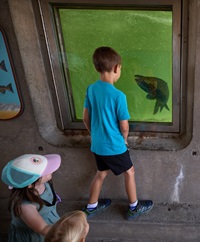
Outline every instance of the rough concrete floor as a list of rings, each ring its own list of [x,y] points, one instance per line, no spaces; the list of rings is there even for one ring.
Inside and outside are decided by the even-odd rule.
[[[89,220],[90,230],[87,238],[87,242],[137,242],[178,242],[200,242],[200,206],[185,204],[155,204],[152,210],[148,213],[137,218],[132,221],[128,221],[124,219],[124,215],[127,210],[127,202],[123,201],[113,201],[113,203],[102,213]],[[66,209],[64,203],[60,205],[59,212],[62,213],[72,210],[81,208],[86,204],[82,202],[71,203],[69,201]]]
[[[89,242],[186,242],[200,242],[200,205],[188,204],[155,204],[153,209],[148,213],[137,218],[132,221],[128,221],[123,218],[128,206],[126,201],[112,201],[112,204],[102,213],[97,215],[88,221],[90,225],[90,230],[86,241]],[[1,229],[0,236],[0,241],[5,242],[7,236],[6,232],[10,219],[9,214],[6,209],[7,199],[0,199],[0,225]],[[58,211],[60,215],[70,211],[80,209],[86,205],[86,201],[75,201],[63,200],[62,203],[58,204]]]

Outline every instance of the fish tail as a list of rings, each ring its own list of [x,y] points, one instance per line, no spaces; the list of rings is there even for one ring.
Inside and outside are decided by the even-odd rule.
[[[7,85],[7,89],[11,92],[14,93],[11,82],[10,84]]]
[[[169,112],[170,110],[167,104],[165,104],[165,107]]]
[[[160,102],[156,101],[153,114],[155,115],[158,111],[159,109],[159,103]]]

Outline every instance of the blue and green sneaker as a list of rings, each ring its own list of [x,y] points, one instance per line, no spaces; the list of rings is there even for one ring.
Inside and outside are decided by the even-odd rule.
[[[130,207],[126,214],[125,218],[128,220],[131,220],[139,216],[144,213],[148,212],[149,211],[153,208],[153,201],[149,200],[139,200],[137,205],[135,209],[133,210],[131,210]]]
[[[102,211],[108,207],[111,203],[111,200],[109,199],[101,199],[103,200],[99,200],[97,207],[95,209],[91,210],[88,209],[87,206],[81,210],[86,213],[87,218],[91,218],[97,214],[98,213]]]

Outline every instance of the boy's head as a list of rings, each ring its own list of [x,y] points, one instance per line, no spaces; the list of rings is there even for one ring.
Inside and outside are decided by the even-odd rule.
[[[110,47],[103,46],[96,49],[93,55],[93,62],[96,69],[99,73],[110,72],[111,72],[114,67],[118,65],[121,65],[121,57],[115,50]]]

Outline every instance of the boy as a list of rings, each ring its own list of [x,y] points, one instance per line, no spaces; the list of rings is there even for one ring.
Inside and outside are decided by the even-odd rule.
[[[152,200],[140,201],[137,200],[135,179],[134,176],[134,170],[127,147],[127,140],[129,129],[128,119],[130,118],[127,106],[126,97],[124,93],[114,87],[114,83],[119,79],[121,72],[121,57],[116,51],[109,47],[98,47],[93,54],[93,62],[96,69],[100,74],[100,79],[87,88],[83,114],[83,121],[87,129],[91,135],[91,151],[94,153],[98,169],[98,170],[91,184],[89,203],[83,210],[86,214],[88,218],[92,217],[110,205],[112,200],[106,199],[98,201],[103,182],[110,170],[116,175],[124,174],[126,192],[129,200],[130,205],[125,217],[130,220],[149,210],[154,206]]]

